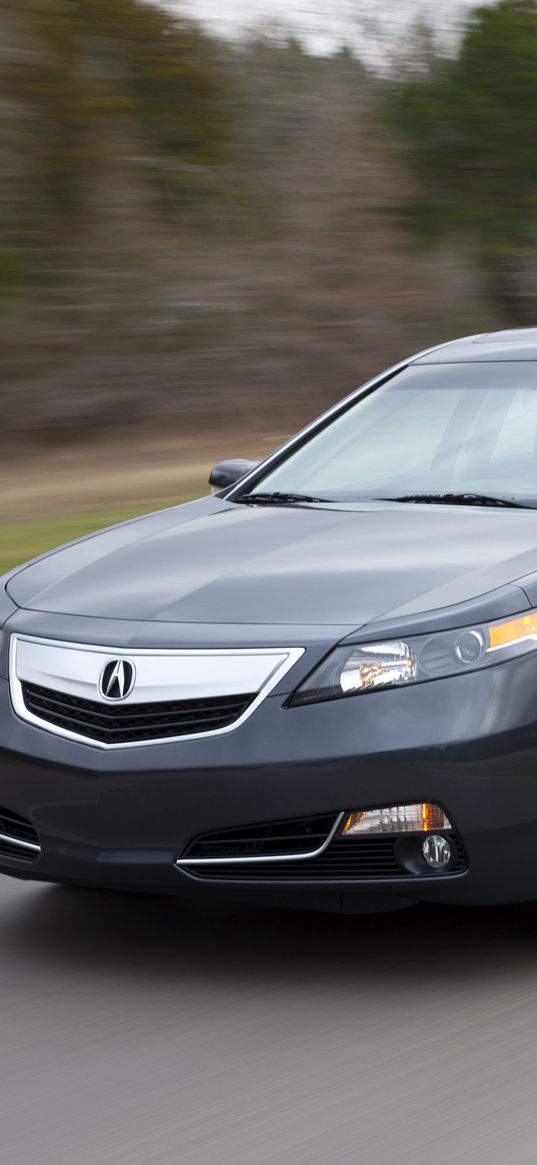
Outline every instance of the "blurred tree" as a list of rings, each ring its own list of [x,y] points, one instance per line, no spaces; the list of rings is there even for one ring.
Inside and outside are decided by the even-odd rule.
[[[537,315],[537,137],[534,129],[537,106],[537,3],[533,0],[503,0],[478,10],[470,16],[459,48],[450,56],[431,53],[424,67],[423,55],[414,74],[388,87],[387,113],[417,178],[417,190],[399,210],[416,239],[428,246],[449,238],[462,241],[475,258],[484,279],[486,294],[506,320],[516,325],[535,323]]]
[[[329,57],[309,54],[298,42],[276,35],[216,43],[191,25],[138,0],[0,0],[0,250],[1,448],[11,450],[30,439],[86,438],[112,426],[118,438],[134,424],[230,430],[234,442],[241,423],[248,432],[261,425],[276,437],[303,422],[381,366],[470,326],[490,323],[471,264],[460,251],[407,256],[400,233],[378,208],[399,202],[409,185],[407,168],[396,163],[370,125],[385,83],[346,50]],[[428,69],[429,43],[420,33],[411,43],[423,67]]]
[[[50,252],[64,233],[83,221],[86,226],[104,213],[103,201],[112,197],[125,206],[132,202],[150,203],[155,216],[202,213],[204,226],[223,201],[232,130],[228,83],[219,67],[216,46],[193,25],[139,0],[3,0],[0,52],[0,108],[6,166],[0,182],[2,251],[0,257],[0,279],[14,278],[28,252],[42,245]]]

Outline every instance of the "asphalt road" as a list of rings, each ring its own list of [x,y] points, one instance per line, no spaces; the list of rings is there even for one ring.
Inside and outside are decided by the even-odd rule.
[[[466,912],[420,908],[398,914],[358,918],[221,906],[202,908],[176,900],[41,887],[0,878],[0,1162],[5,1165],[173,1165],[317,1165],[323,1163],[442,1165],[534,1165],[537,1160],[537,907]]]

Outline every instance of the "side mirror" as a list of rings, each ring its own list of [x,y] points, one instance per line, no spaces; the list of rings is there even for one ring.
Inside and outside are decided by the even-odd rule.
[[[209,479],[209,483],[211,487],[211,492],[214,494],[234,484],[239,481],[258,466],[261,462],[242,459],[236,459],[232,460],[226,460],[219,463],[212,469]]]

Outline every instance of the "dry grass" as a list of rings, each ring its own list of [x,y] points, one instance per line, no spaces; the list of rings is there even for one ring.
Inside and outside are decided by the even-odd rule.
[[[156,435],[121,441],[107,438],[96,443],[52,449],[5,460],[0,470],[0,573],[54,546],[129,517],[207,494],[209,469],[219,460],[228,456],[264,457],[282,441],[282,436],[253,437],[242,439],[190,438]]]

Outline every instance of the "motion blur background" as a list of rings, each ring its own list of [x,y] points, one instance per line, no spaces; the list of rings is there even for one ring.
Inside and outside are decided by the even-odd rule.
[[[485,328],[537,323],[537,2],[504,0],[483,6],[461,0],[198,0],[164,6],[140,0],[0,0],[0,570],[78,534],[133,514],[206,492],[209,466],[224,456],[260,456],[369,375],[421,347]],[[371,1165],[536,1165],[537,959],[535,905],[507,911],[418,908],[400,915],[362,918],[179,904],[175,900],[33,886],[5,878],[0,884],[0,1106],[2,1159],[10,1165],[178,1165],[326,1165],[361,1162]]]
[[[201,0],[160,5],[143,0],[2,0],[0,11],[0,419],[0,570],[62,540],[130,514],[205,492],[208,468],[222,456],[262,456],[303,423],[379,369],[420,347],[480,329],[537,322],[537,4],[532,0],[502,0],[481,7],[466,0],[305,0],[292,8],[278,0]]]

